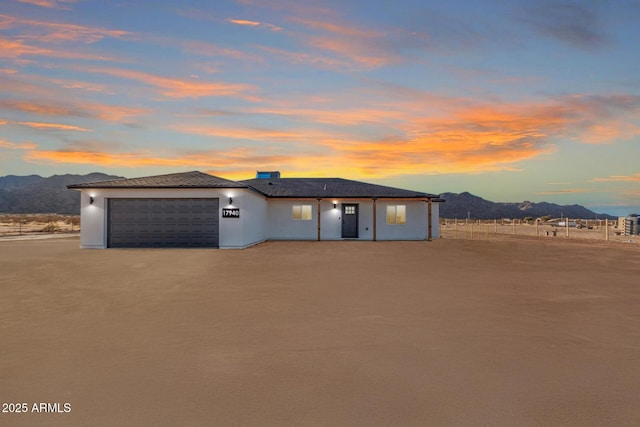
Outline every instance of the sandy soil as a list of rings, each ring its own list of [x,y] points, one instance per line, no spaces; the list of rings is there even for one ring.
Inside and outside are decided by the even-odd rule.
[[[589,426],[640,425],[640,252],[637,245],[514,239],[481,241],[444,239],[428,242],[270,242],[245,250],[80,250],[76,239],[0,242],[0,402],[32,403],[69,403],[70,413],[0,413],[0,425],[308,425]]]

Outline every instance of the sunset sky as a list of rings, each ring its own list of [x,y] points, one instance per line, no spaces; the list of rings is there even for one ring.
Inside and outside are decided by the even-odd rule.
[[[0,4],[0,175],[52,174],[101,172],[131,177],[197,170],[232,179],[253,178],[256,170],[280,170],[284,177],[341,177],[434,193],[467,191],[494,201],[546,201],[564,204],[582,204],[600,213],[623,214],[640,211],[640,0],[557,1],[503,0],[291,1],[287,0],[179,1],[3,0]]]

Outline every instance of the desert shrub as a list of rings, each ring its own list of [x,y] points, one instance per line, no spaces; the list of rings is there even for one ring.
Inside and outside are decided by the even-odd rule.
[[[60,231],[60,229],[57,225],[53,223],[50,223],[48,224],[40,230],[41,232],[52,233],[59,231]]]

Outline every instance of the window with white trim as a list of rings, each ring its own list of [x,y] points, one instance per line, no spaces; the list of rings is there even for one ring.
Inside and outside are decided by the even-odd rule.
[[[292,218],[295,220],[312,220],[312,205],[294,205],[292,208]]]
[[[386,222],[389,224],[401,225],[406,224],[406,205],[388,205],[387,208]]]

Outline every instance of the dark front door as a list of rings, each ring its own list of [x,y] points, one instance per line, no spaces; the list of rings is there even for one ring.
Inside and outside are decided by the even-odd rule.
[[[342,238],[358,238],[358,204],[342,204]]]

